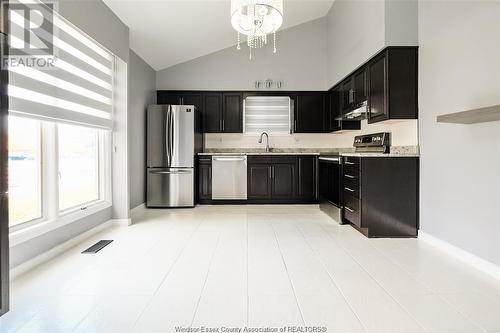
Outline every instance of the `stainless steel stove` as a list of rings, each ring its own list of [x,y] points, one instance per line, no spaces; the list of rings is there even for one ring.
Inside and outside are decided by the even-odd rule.
[[[390,139],[391,136],[389,132],[378,133],[358,136],[355,137],[354,141],[355,153],[389,153],[390,151],[391,140]]]

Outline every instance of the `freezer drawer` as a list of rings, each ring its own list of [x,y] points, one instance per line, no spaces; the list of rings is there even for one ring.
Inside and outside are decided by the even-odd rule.
[[[147,207],[194,207],[194,174],[192,168],[149,168],[147,172]]]

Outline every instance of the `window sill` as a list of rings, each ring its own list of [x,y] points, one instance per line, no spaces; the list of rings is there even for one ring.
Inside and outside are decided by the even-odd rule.
[[[112,206],[110,202],[106,201],[101,201],[89,206],[84,210],[77,210],[70,212],[58,217],[57,220],[44,221],[17,231],[10,233],[9,238],[10,247],[13,247],[54,230],[99,212]]]

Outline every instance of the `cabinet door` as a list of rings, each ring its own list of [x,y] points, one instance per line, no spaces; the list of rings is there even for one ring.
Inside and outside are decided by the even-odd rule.
[[[343,114],[348,112],[352,109],[354,100],[354,92],[353,81],[352,77],[351,77],[347,79],[341,84],[342,88],[342,93],[341,102]]]
[[[312,201],[316,199],[316,169],[317,171],[316,162],[316,156],[298,156],[298,196],[303,200],[308,201]]]
[[[309,93],[296,94],[295,98],[295,114],[294,133],[322,133],[325,131],[324,116],[324,92],[313,92]]]
[[[222,93],[204,93],[203,96],[203,107],[202,111],[203,117],[203,128],[205,133],[218,133],[222,132]]]
[[[365,68],[363,68],[354,75],[354,105],[356,106],[362,103],[367,100],[367,91],[366,72]]]
[[[198,174],[198,194],[199,200],[212,200],[212,167],[210,159],[200,159]]]
[[[342,129],[342,122],[340,118],[341,116],[341,102],[340,100],[342,91],[340,85],[329,92],[329,115],[328,132],[338,131]]]
[[[385,54],[373,60],[368,66],[368,90],[369,94],[368,107],[368,123],[389,119],[387,104],[387,58]]]
[[[201,110],[202,106],[202,100],[201,95],[202,94],[193,92],[194,93],[185,93],[181,95],[181,99],[182,105],[193,105],[199,110]]]
[[[179,93],[175,92],[165,91],[158,91],[157,96],[157,104],[161,104],[180,105],[181,101]]]
[[[296,188],[297,178],[296,167],[296,163],[280,163],[272,165],[272,199],[292,199],[296,198]]]
[[[268,200],[271,199],[271,172],[272,172],[270,164],[248,164],[247,171],[247,195],[248,199]]]
[[[242,93],[223,93],[223,110],[222,125],[222,129],[224,133],[243,133],[243,122]]]

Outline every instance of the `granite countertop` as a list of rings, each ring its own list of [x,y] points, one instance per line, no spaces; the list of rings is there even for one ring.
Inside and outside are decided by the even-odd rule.
[[[265,152],[265,149],[245,148],[225,148],[221,149],[207,149],[202,153],[198,153],[198,155],[310,155],[333,154],[339,154],[342,152],[351,152],[354,150],[349,148],[345,149],[346,148],[307,148],[272,148],[270,152]]]
[[[362,153],[356,153],[353,148],[271,148],[270,153],[261,148],[208,148],[202,153],[198,153],[198,155],[338,155],[345,156],[368,157],[419,157],[419,146],[392,146],[390,154]]]
[[[207,149],[203,152],[197,155],[335,155],[361,157],[419,157],[419,146],[392,146],[390,153],[385,154],[379,153],[356,153],[353,148],[272,148],[270,152],[265,152],[265,150],[260,148],[216,148],[218,149],[211,148]]]

